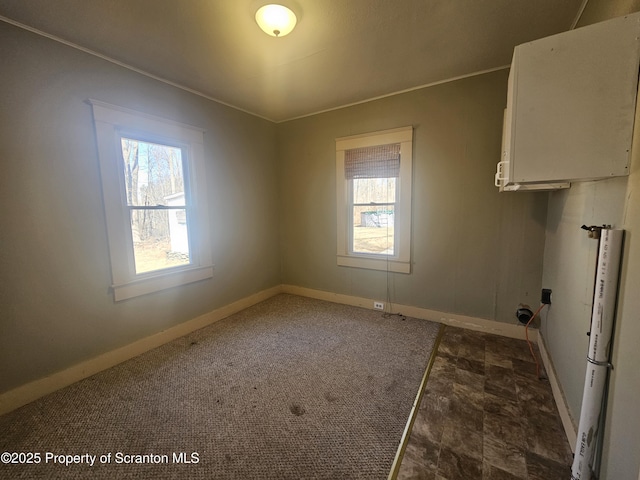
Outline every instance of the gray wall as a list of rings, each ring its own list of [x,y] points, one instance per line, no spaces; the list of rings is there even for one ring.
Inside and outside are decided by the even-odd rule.
[[[570,190],[551,194],[535,193],[499,194],[491,184],[500,150],[502,111],[505,104],[507,71],[500,71],[276,125],[163,84],[72,49],[0,22],[0,161],[3,169],[0,178],[0,393],[180,323],[255,292],[282,283],[385,300],[388,286],[393,302],[513,323],[515,306],[523,301],[536,305],[541,285],[554,289],[554,303],[543,319],[542,329],[573,415],[579,416],[596,244],[578,229],[582,223],[612,223],[627,230],[608,417],[603,478],[636,480],[639,466],[640,416],[635,413],[640,382],[636,367],[640,362],[638,310],[640,306],[640,159],[636,152],[631,177],[574,185]],[[108,290],[110,271],[91,110],[84,100],[90,97],[204,127],[215,275],[214,279],[114,304]],[[415,126],[412,252],[413,270],[409,276],[336,266],[335,138],[405,125]],[[640,10],[639,0],[589,1],[581,25]]]
[[[540,289],[546,203],[544,194],[499,195],[491,183],[500,148],[502,112],[505,103],[507,71],[501,71],[276,125],[164,84],[34,34],[0,22],[2,73],[0,77],[0,158],[3,168],[0,184],[1,237],[0,270],[2,317],[0,321],[0,393],[165,329],[260,290],[282,283],[385,300],[389,284],[390,298],[397,303],[515,323],[514,312],[519,301],[534,301]],[[109,290],[110,270],[93,126],[88,97],[204,127],[215,269],[214,279],[114,304]],[[408,276],[336,266],[335,137],[413,124],[414,128],[413,272]]]
[[[602,479],[637,480],[640,466],[640,417],[637,413],[640,378],[637,367],[640,363],[640,350],[637,345],[640,334],[638,314],[640,310],[640,209],[640,143],[635,141],[631,176],[594,182],[576,183],[569,190],[550,194],[543,272],[543,286],[553,289],[553,305],[543,317],[541,329],[572,415],[577,423],[580,415],[588,340],[586,333],[589,329],[597,252],[597,241],[588,239],[586,233],[579,229],[582,224],[608,224],[627,230],[625,242],[616,328],[613,347],[613,363],[615,367],[611,374],[610,395],[607,414],[602,475]],[[640,10],[640,1],[634,0],[601,1],[590,0],[578,25],[582,26]]]
[[[0,220],[0,393],[180,323],[280,282],[275,141],[276,125],[150,79],[81,52],[0,22]],[[83,102],[89,97],[205,128],[206,177],[211,221],[212,253],[215,269],[213,279],[114,304],[108,288],[111,279],[94,130],[90,105]]]
[[[278,129],[280,166],[281,251],[283,283],[381,300],[387,299],[387,281],[393,302],[446,312],[467,315],[516,324],[515,311],[519,302],[537,302],[539,298],[547,198],[545,193],[499,194],[493,183],[496,164],[500,156],[503,110],[506,103],[507,70],[503,70],[280,124]],[[408,275],[336,266],[336,209],[335,138],[397,127],[414,125],[412,255],[412,273]]]

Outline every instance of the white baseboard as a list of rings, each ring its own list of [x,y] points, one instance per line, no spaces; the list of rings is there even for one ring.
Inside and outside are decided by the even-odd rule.
[[[111,351],[105,353],[43,378],[35,380],[4,393],[0,394],[0,415],[16,409],[39,398],[139,355],[215,322],[278,294],[282,292],[281,285],[259,292],[170,328]]]
[[[557,378],[553,364],[547,350],[543,335],[539,335],[538,341],[538,345],[542,361],[544,365],[550,383],[557,408],[560,415],[564,430],[572,451],[574,454],[577,437],[577,428],[568,408],[564,394]]]
[[[526,339],[524,326],[499,322],[492,320],[443,312],[412,306],[392,304],[391,313],[401,313],[406,316],[433,321],[452,326],[519,339]],[[366,298],[334,293],[291,285],[282,285],[282,292],[297,295],[324,300],[337,303],[372,309],[374,300]],[[537,330],[529,329],[529,337],[532,342],[537,342]]]
[[[290,285],[279,285],[254,294],[163,331],[85,361],[43,378],[35,380],[0,394],[0,416],[57,390],[109,368],[222,319],[280,293],[286,293],[324,300],[337,303],[372,309],[373,299],[335,293]],[[520,339],[525,339],[524,329],[521,325],[508,324],[480,318],[442,312],[411,306],[393,304],[391,313],[401,313],[407,316],[433,321],[457,327]],[[538,338],[536,330],[530,330],[530,340],[536,342]]]
[[[523,327],[519,325],[507,324],[491,320],[441,312],[417,307],[401,305],[392,305],[392,313],[401,313],[407,316],[434,321],[447,325],[519,339],[525,339],[526,335]],[[566,436],[573,453],[575,448],[577,433],[577,429],[571,416],[562,390],[554,370],[553,364],[546,348],[543,337],[539,335],[537,330],[529,330],[529,339],[538,345],[541,357],[548,376],[555,402],[559,412]],[[344,304],[372,309],[374,300],[366,298],[328,292],[290,285],[282,285],[282,292]]]

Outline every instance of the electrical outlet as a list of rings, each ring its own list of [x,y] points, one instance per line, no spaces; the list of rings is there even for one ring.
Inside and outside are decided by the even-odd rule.
[[[380,302],[374,302],[373,308],[376,310],[383,310],[384,308],[384,303]]]
[[[541,303],[543,304],[547,304],[547,305],[551,304],[551,300],[552,290],[550,289],[542,289],[541,296]]]

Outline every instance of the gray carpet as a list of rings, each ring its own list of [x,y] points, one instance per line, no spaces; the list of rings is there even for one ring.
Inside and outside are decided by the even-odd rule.
[[[0,464],[0,478],[124,478],[271,479],[385,479],[388,474],[439,329],[439,324],[417,319],[383,318],[379,312],[289,295],[279,295],[228,318],[45,397],[0,418],[0,452],[40,452],[40,464]],[[76,461],[92,461],[82,454],[96,455],[95,464],[56,465],[47,454],[78,455]],[[154,457],[125,457],[121,455],[158,455]],[[143,461],[148,463],[118,463],[126,461]]]

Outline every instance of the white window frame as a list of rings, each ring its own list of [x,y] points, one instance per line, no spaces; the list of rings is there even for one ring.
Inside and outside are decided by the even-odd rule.
[[[411,270],[410,249],[411,249],[412,155],[413,127],[409,126],[399,128],[339,138],[336,139],[336,181],[337,203],[337,265],[344,266],[389,271],[409,274]],[[345,151],[350,149],[370,147],[397,143],[401,145],[400,175],[397,179],[396,190],[397,199],[394,214],[394,255],[358,253],[351,251],[352,239],[349,217],[352,213],[351,208],[352,200],[350,196],[352,180],[347,180],[345,176]]]
[[[112,274],[112,289],[115,302],[206,279],[214,276],[211,255],[209,219],[205,185],[197,183],[205,180],[204,148],[204,131],[199,128],[92,99],[88,99],[93,111],[97,144]],[[190,253],[190,264],[139,274],[135,274],[135,266],[129,209],[127,205],[120,138],[129,134],[146,141],[175,146],[179,145],[186,153],[187,165],[185,183],[189,185],[187,195],[190,206],[189,235]]]

